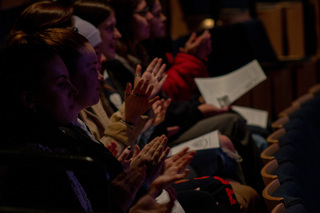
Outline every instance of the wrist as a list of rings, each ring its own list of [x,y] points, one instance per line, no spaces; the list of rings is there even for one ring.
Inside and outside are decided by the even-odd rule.
[[[123,119],[120,119],[120,122],[124,124],[130,128],[133,129],[135,128],[135,124],[133,122],[127,121]]]

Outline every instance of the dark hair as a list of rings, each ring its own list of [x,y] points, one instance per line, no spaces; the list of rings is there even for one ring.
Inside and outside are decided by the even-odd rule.
[[[24,91],[35,93],[41,91],[42,85],[42,80],[46,74],[45,63],[59,54],[50,46],[40,42],[37,42],[33,36],[21,31],[17,31],[11,35],[10,45],[8,45],[1,51],[0,66],[1,75],[0,82],[1,109],[7,114],[3,118],[4,122],[16,121],[23,118],[28,110],[22,103],[21,96]]]
[[[49,45],[56,50],[64,62],[68,69],[71,78],[77,71],[77,64],[79,57],[80,59],[80,54],[79,49],[85,45],[85,43],[89,43],[85,37],[73,30],[60,28],[52,28],[48,29],[35,33],[34,36],[39,40]]]
[[[30,33],[40,31],[44,29],[51,28],[73,28],[73,22],[72,18],[73,12],[72,6],[61,4],[55,3],[51,1],[41,1],[32,4],[25,9],[20,15],[17,19],[14,26],[12,31],[16,31],[21,30]]]
[[[131,60],[128,56],[128,54],[131,54],[138,58],[141,61],[140,64],[144,70],[149,63],[149,58],[145,49],[141,43],[138,44],[133,47],[130,44],[133,40],[133,34],[134,36],[132,25],[133,15],[136,8],[142,0],[112,0],[111,3],[115,11],[117,22],[117,27],[120,32],[122,37],[117,45],[117,53],[128,60],[131,66],[134,67],[136,66],[136,62]],[[129,49],[133,48],[135,49]]]
[[[91,1],[84,1],[80,0],[82,1],[76,1],[73,6],[74,10],[74,14],[87,21],[94,25],[96,27],[107,19],[113,11],[113,9],[109,6],[103,3]]]
[[[134,12],[135,9],[138,5],[141,0],[113,0],[111,3],[116,13],[117,25],[118,30],[121,32],[122,36],[122,40],[125,42],[133,39],[133,33],[131,23],[132,23],[132,19]]]

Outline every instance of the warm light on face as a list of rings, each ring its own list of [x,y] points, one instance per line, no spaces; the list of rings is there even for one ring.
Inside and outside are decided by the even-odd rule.
[[[215,21],[213,19],[209,18],[205,19],[201,22],[201,24],[202,28],[205,29],[210,29],[214,27],[215,23]]]

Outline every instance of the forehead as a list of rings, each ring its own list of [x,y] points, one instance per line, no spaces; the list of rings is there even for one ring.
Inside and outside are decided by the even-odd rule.
[[[86,44],[79,49],[80,55],[80,57],[78,62],[81,64],[88,63],[92,63],[96,61],[97,60],[96,56],[96,52],[95,50],[90,43],[84,43]]]
[[[95,51],[91,44],[87,42],[84,44],[84,45],[79,48],[79,53],[80,51],[81,56],[85,56],[90,55],[95,52]]]
[[[152,8],[150,9],[157,11],[162,9],[162,7],[159,1],[156,0],[154,3]]]
[[[147,4],[145,0],[140,0],[138,4],[137,5],[136,9],[138,10],[141,9],[141,10],[145,8],[146,6],[147,8]]]
[[[44,65],[44,67],[46,70],[46,74],[44,80],[47,81],[55,80],[57,77],[62,76],[68,76],[68,71],[66,66],[61,58],[57,55],[52,58],[47,60]]]
[[[115,24],[116,22],[116,20],[114,12],[111,12],[108,18],[104,20],[101,24],[102,25],[106,25],[104,26]]]

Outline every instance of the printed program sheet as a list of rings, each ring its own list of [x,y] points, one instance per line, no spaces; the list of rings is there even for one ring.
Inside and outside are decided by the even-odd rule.
[[[180,144],[171,148],[168,156],[171,156],[177,153],[183,149],[187,147],[189,147],[189,151],[198,150],[210,149],[215,148],[219,148],[220,146],[218,135],[220,134],[218,130],[214,130],[216,131],[211,132],[196,138]]]
[[[234,106],[233,104],[232,109],[242,115],[246,120],[248,125],[255,125],[265,128],[267,127],[268,117],[268,112],[264,110],[256,109],[248,107],[238,106]]]
[[[219,107],[224,107],[229,105],[256,86],[260,83],[267,79],[265,74],[257,60],[253,60],[253,61],[242,67],[232,72],[222,76],[217,77],[205,78],[195,78],[195,81],[206,103],[209,103]]]

